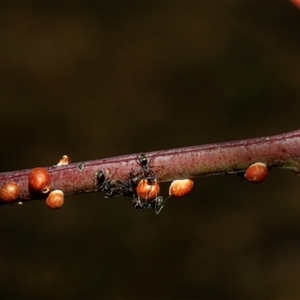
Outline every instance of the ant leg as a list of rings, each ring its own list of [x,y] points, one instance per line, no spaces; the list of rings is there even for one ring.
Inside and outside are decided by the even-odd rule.
[[[156,214],[159,214],[161,210],[162,210],[164,206],[163,203],[164,205],[164,200],[162,196],[157,197],[154,201],[155,201],[155,205],[153,209],[155,210]]]

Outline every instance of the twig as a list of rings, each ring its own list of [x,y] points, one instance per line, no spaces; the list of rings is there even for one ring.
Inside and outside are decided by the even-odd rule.
[[[146,156],[150,162],[152,171],[153,171],[158,182],[172,181],[176,179],[190,178],[201,176],[223,174],[233,174],[243,172],[252,164],[256,162],[261,162],[265,164],[269,170],[277,168],[289,169],[299,173],[300,167],[300,129],[292,132],[274,136],[197,146],[158,151],[146,153]],[[81,193],[96,192],[100,190],[96,183],[95,174],[101,169],[105,177],[112,184],[121,182],[126,183],[130,178],[131,174],[135,174],[140,171],[141,167],[137,159],[138,154],[127,155],[110,158],[72,163],[66,165],[45,167],[51,178],[51,190],[59,190],[63,191],[64,195],[69,195]],[[0,173],[0,187],[9,182],[13,182],[18,184],[20,188],[20,195],[14,202],[33,200],[47,197],[47,194],[38,196],[31,191],[29,187],[28,180],[31,169]],[[7,204],[7,202],[0,202],[0,205]]]

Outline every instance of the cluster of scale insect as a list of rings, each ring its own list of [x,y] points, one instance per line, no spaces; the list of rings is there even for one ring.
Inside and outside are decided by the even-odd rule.
[[[142,199],[138,194],[136,189],[139,183],[143,180],[147,180],[147,183],[151,186],[158,183],[157,182],[155,173],[152,169],[151,160],[144,154],[140,154],[137,158],[137,162],[140,168],[137,172],[130,172],[129,176],[127,181],[117,180],[114,184],[107,178],[102,170],[98,170],[95,175],[95,185],[98,191],[104,192],[106,198],[118,196],[125,196],[132,197],[133,207],[142,211],[151,208],[158,214],[163,207],[163,197],[157,196],[152,200]]]

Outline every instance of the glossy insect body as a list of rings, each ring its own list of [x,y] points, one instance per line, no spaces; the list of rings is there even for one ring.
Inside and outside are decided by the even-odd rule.
[[[152,184],[149,180],[145,179],[142,179],[138,184],[136,188],[136,192],[139,198],[140,198],[145,201],[150,201],[156,198],[157,196],[160,192],[160,187],[157,181],[155,180]]]
[[[268,173],[268,169],[266,164],[261,162],[257,162],[255,163],[250,165],[246,171],[244,177],[250,182],[256,184],[263,182],[267,177]]]
[[[98,170],[95,174],[95,185],[98,191],[104,192],[106,198],[116,196],[120,196],[120,190],[113,184],[108,180],[110,179],[106,179],[103,171],[102,170]]]
[[[95,174],[95,185],[97,189],[97,191],[100,191],[105,193],[105,198],[108,198],[116,196],[123,196],[134,197],[136,194],[136,189],[137,183],[135,183],[130,177],[128,182],[120,181],[122,180],[117,180],[116,183],[112,183],[107,179],[106,179],[103,171],[102,170],[98,170]]]
[[[46,205],[51,209],[57,209],[61,207],[63,205],[64,201],[64,193],[60,190],[54,190],[52,191],[51,191],[45,201]]]
[[[28,184],[29,188],[32,192],[39,193],[47,194],[50,190],[51,186],[51,177],[49,173],[46,169],[39,167],[35,168],[33,168],[30,172],[28,178]]]
[[[6,182],[0,189],[0,200],[4,201],[5,202],[13,202],[20,196],[20,192],[21,190],[19,184],[18,184],[15,182]]]
[[[156,180],[156,176],[154,171],[152,170],[151,169],[151,157],[149,160],[147,156],[143,153],[138,156],[137,161],[141,168],[142,168],[142,172],[143,178],[148,180],[151,184],[152,183]]]
[[[143,153],[139,155],[137,159],[138,163],[143,167],[145,168],[149,168],[149,165],[148,165],[150,162],[147,157],[146,154]]]
[[[169,195],[175,197],[182,197],[189,193],[192,190],[194,183],[191,179],[182,179],[180,180],[174,180],[171,184],[169,188]]]
[[[111,185],[109,181],[107,180],[106,179],[103,171],[102,170],[98,170],[95,174],[95,185],[98,191],[106,192],[110,190]]]

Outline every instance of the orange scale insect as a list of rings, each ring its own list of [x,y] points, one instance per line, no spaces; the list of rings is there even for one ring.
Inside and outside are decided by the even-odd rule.
[[[169,188],[169,195],[175,197],[182,197],[189,193],[192,190],[194,183],[191,179],[182,179],[180,180],[174,180],[171,184]]]
[[[261,162],[257,162],[249,166],[245,173],[244,177],[250,182],[256,184],[263,182],[267,177],[268,173],[268,169],[266,164]]]
[[[160,187],[157,181],[155,179],[153,183],[154,184],[150,184],[149,180],[145,179],[142,179],[138,184],[136,188],[136,192],[140,199],[144,200],[145,201],[149,201],[153,200],[159,195],[160,191]]]

